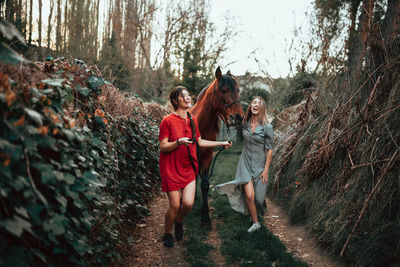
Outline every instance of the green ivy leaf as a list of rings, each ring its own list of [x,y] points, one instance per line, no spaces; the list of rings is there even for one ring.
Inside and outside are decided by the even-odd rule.
[[[42,82],[51,86],[58,87],[62,87],[62,83],[66,80],[64,79],[44,79],[46,80],[42,80]]]
[[[97,178],[99,174],[96,172],[92,170],[90,171],[86,171],[83,175],[84,178],[86,178],[86,181],[90,184],[97,186],[103,187],[106,185],[102,183]]]
[[[77,240],[79,241],[74,242],[73,246],[75,250],[76,251],[82,256],[91,250],[91,247],[85,242],[81,240]]]
[[[60,209],[62,213],[65,213],[66,211],[67,204],[68,202],[66,198],[60,194],[56,194],[58,195],[55,197],[57,201],[61,204]]]
[[[7,45],[1,42],[0,45],[0,62],[2,62],[6,64],[17,64],[21,62],[26,63],[30,62],[27,60],[12,49]]]
[[[36,88],[35,87],[31,87],[30,90],[32,94],[38,98],[44,95],[43,93]]]
[[[23,231],[23,230],[27,230],[28,232],[32,233],[31,226],[31,224],[27,221],[18,216],[14,216],[12,219],[8,219],[3,222],[4,227],[12,234],[18,237],[20,237]]]
[[[77,87],[79,93],[84,96],[88,96],[90,92],[88,88],[86,87],[80,87],[79,85],[75,86]]]
[[[91,143],[94,147],[95,146],[99,148],[103,148],[105,144],[102,140],[97,137],[93,137],[91,141]]]
[[[34,110],[28,108],[24,108],[25,111],[29,117],[33,120],[40,126],[42,126],[43,122],[42,121],[43,116],[41,114]]]
[[[103,85],[104,84],[104,80],[101,78],[94,76],[96,75],[91,75],[88,79],[89,87],[97,94],[101,93],[99,87]]]
[[[15,208],[15,211],[19,214],[26,218],[27,219],[29,219],[29,216],[27,210],[23,207],[19,207]]]
[[[70,141],[71,141],[75,139],[75,135],[74,134],[71,130],[67,129],[62,129],[62,131]]]
[[[8,40],[12,40],[14,37],[18,39],[22,44],[26,45],[25,40],[23,36],[16,27],[5,20],[1,19],[0,20],[0,30]]]
[[[64,179],[67,184],[74,184],[75,180],[75,178],[72,174],[68,173],[64,173]]]
[[[65,233],[65,229],[64,226],[66,223],[66,219],[64,216],[57,214],[56,214],[49,220],[44,222],[43,225],[44,230],[48,232],[52,232],[56,235],[61,235]]]

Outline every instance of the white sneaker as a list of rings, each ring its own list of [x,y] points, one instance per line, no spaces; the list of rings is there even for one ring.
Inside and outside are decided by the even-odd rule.
[[[254,232],[255,231],[259,229],[260,227],[261,229],[261,225],[258,221],[257,223],[253,223],[253,225],[248,229],[248,233]]]

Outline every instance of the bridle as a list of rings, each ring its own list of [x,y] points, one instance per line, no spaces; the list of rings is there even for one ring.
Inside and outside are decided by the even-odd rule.
[[[226,109],[236,104],[240,104],[240,101],[238,100],[234,101],[231,103],[226,103],[224,99],[216,96],[216,89],[214,89],[213,92],[213,97],[223,105]],[[224,123],[227,128],[228,133],[229,131],[229,125],[223,116],[218,112],[218,115],[220,118]]]
[[[225,108],[229,108],[231,106],[236,104],[240,104],[240,101],[239,100],[233,101],[234,102],[227,104],[229,103],[226,103],[224,99],[220,97],[218,99],[216,96],[216,91],[214,88],[213,93],[214,99],[215,97],[217,101],[221,102],[224,106]]]

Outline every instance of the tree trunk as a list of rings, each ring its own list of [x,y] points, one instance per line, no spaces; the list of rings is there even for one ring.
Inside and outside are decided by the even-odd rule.
[[[67,33],[69,20],[68,19],[68,1],[65,1],[64,12],[64,24],[63,41],[63,52],[66,52],[67,50]]]
[[[22,13],[23,9],[22,0],[18,0],[18,4],[15,9],[16,11],[16,18],[22,20]],[[17,2],[14,3],[17,4]]]
[[[387,49],[388,58],[392,58],[396,54],[395,47],[397,45],[400,45],[399,43],[396,44],[396,40],[399,41],[400,27],[400,0],[388,0],[388,5],[383,24],[382,29],[382,34],[384,47]]]
[[[51,23],[53,12],[54,4],[54,0],[50,0],[50,11],[48,19],[48,23],[47,40],[47,48],[50,49],[51,33],[52,27],[52,23]]]
[[[39,12],[38,29],[38,45],[39,49],[41,47],[42,35],[42,0],[39,0]]]
[[[14,4],[15,4],[13,0],[6,0],[5,13],[5,19],[12,24],[14,24],[14,14],[15,16],[14,8]]]
[[[352,33],[349,40],[349,44],[348,59],[347,66],[350,68],[361,68],[367,46],[367,41],[370,33],[370,29],[373,9],[375,0],[363,0],[363,2],[360,16],[359,17],[359,21],[357,31]]]
[[[96,10],[96,16],[95,33],[95,58],[96,62],[98,58],[98,38],[99,31],[98,33],[99,27],[99,22],[100,4],[100,0],[97,1]]]
[[[138,36],[138,32],[140,29],[139,13],[138,6],[140,3],[136,0],[126,0],[125,20],[124,24],[125,24],[124,30],[123,39],[124,48],[122,52],[126,65],[129,66],[130,71],[133,71],[137,65],[137,60],[136,55]]]
[[[61,15],[62,17],[61,10],[61,0],[57,0],[57,15],[56,30],[55,50],[59,52],[61,49]]]
[[[32,23],[33,19],[33,0],[30,0],[29,11],[29,24],[28,41],[28,45],[31,45],[32,43],[32,37],[33,27]]]
[[[379,23],[376,25],[371,38],[371,45],[369,61],[371,71],[373,71],[383,64],[387,66],[397,59],[396,58],[400,51],[400,40],[399,36],[400,30],[400,0],[389,0],[381,28]],[[388,99],[390,91],[397,77],[392,77],[389,71],[384,77],[378,88],[378,92],[376,96],[378,103],[382,104]],[[383,70],[376,74],[383,74],[384,70]]]

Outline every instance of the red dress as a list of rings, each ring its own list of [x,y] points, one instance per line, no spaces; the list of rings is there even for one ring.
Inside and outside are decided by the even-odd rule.
[[[162,191],[165,192],[178,190],[183,188],[197,177],[198,169],[198,161],[196,151],[196,144],[194,143],[188,145],[197,171],[194,170],[189,157],[187,148],[184,144],[171,151],[166,153],[160,152],[159,168],[162,181]],[[165,116],[161,122],[159,133],[159,141],[167,137],[169,142],[174,142],[178,139],[184,137],[192,138],[192,131],[190,125],[190,121],[189,117],[184,119],[173,113],[172,114]],[[197,142],[200,135],[198,128],[197,118],[192,115],[196,128],[196,136]]]

